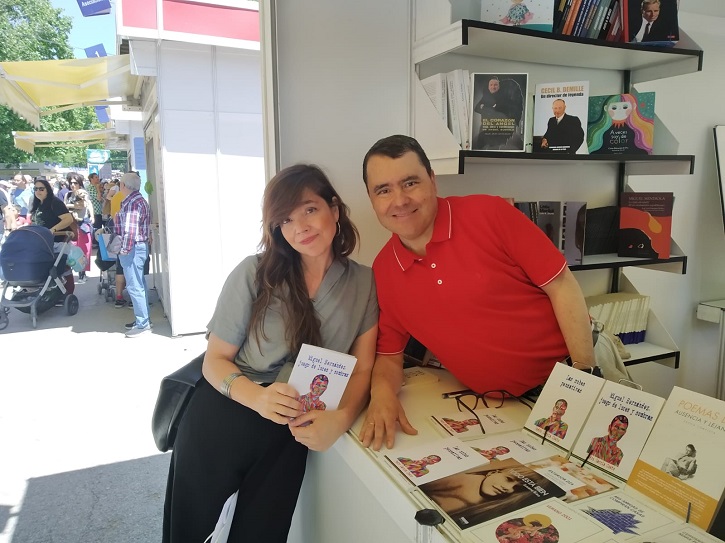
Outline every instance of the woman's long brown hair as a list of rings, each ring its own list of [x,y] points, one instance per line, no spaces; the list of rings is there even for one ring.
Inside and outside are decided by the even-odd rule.
[[[303,193],[307,188],[339,210],[339,230],[332,243],[334,259],[348,257],[355,249],[359,234],[349,217],[349,208],[343,202],[322,170],[315,165],[299,164],[281,170],[266,186],[263,199],[262,212],[263,233],[260,244],[261,254],[256,274],[257,297],[253,304],[250,325],[250,333],[254,334],[259,344],[261,337],[267,339],[263,328],[266,312],[275,297],[280,299],[285,310],[284,318],[287,343],[292,353],[296,353],[303,343],[319,345],[321,341],[320,322],[309,296],[304,277],[299,253],[290,246],[284,238],[279,225],[301,202]]]

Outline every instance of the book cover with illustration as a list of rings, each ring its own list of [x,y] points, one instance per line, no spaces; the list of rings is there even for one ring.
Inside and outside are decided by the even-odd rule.
[[[533,153],[589,154],[585,136],[588,117],[589,81],[584,81],[543,83],[536,85],[534,96]]]
[[[446,412],[433,414],[430,418],[431,423],[445,434],[456,437],[465,441],[480,438],[485,435],[507,432],[520,429],[520,422],[515,418],[502,409],[490,408],[473,409],[470,411],[462,407],[461,410],[453,410]]]
[[[629,540],[651,533],[664,527],[672,527],[681,523],[675,517],[658,508],[653,507],[623,491],[618,490],[602,496],[593,497],[585,502],[576,502],[572,507],[590,516],[607,527],[610,532],[620,540]]]
[[[474,529],[469,532],[473,540],[483,543],[576,543],[580,541],[591,541],[603,532],[604,528],[585,514],[570,507],[565,503],[555,499],[551,499],[505,515],[500,517]]]
[[[497,434],[465,442],[489,461],[513,459],[523,464],[528,464],[557,454],[561,451],[546,442],[542,443],[533,436],[519,431]]]
[[[526,122],[528,74],[524,73],[471,73],[471,81],[470,124],[470,141],[472,150],[477,150],[521,152],[525,151],[524,132]]]
[[[482,2],[481,21],[508,26],[548,32],[552,31],[554,13],[550,0],[489,0]]]
[[[667,259],[670,255],[672,219],[674,196],[672,192],[623,192],[620,197],[620,211],[618,245],[618,255],[626,257],[636,257],[662,259]]]
[[[656,421],[665,400],[658,396],[612,381],[606,381],[592,409],[586,424],[573,448],[574,456],[586,460],[588,464],[595,466],[623,480],[628,478]]]
[[[548,499],[562,497],[566,492],[553,483],[531,469],[512,459],[491,462],[478,468],[455,474],[421,485],[420,489],[461,529],[467,529],[507,514],[517,512],[523,508]]]
[[[555,365],[534,406],[524,428],[566,450],[570,450],[583,426],[588,415],[597,398],[605,380],[583,371],[570,367],[562,362]]]
[[[623,94],[591,96],[589,102],[587,133],[587,145],[590,154],[652,154],[654,136],[655,92],[643,92],[635,94]]]
[[[297,391],[301,395],[297,398],[303,405],[303,411],[320,410],[333,410],[337,408],[344,392],[357,360],[355,356],[307,344],[303,344],[297,357],[288,381]]]
[[[674,387],[660,414],[628,480],[629,486],[672,511],[679,517],[706,530],[722,526],[722,514],[720,507],[725,490],[725,471],[722,460],[725,447],[725,401],[716,399],[678,387]]]
[[[414,447],[386,454],[385,458],[413,483],[419,485],[440,479],[449,475],[468,470],[489,463],[487,460],[470,447],[455,438],[447,438],[430,442]]]
[[[617,486],[585,466],[583,467],[572,458],[557,455],[530,463],[526,465],[545,477],[564,490],[566,494],[561,499],[566,502],[573,502],[617,489]]]

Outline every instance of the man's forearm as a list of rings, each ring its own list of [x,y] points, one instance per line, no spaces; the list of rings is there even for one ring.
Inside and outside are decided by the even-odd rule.
[[[371,384],[371,399],[375,399],[376,395],[380,394],[387,395],[397,395],[401,388],[403,383],[403,353],[392,355],[377,355],[372,373]]]

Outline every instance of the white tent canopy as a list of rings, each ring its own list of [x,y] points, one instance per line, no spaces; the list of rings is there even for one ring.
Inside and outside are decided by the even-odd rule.
[[[114,56],[79,59],[12,62],[0,62],[0,102],[12,109],[36,127],[40,127],[40,117],[61,110],[85,106],[108,105],[108,98],[121,98],[114,102],[115,105],[137,100],[140,92],[139,77],[130,73],[130,55],[114,55]]]
[[[94,144],[102,144],[105,149],[127,149],[127,143],[126,136],[116,134],[115,129],[102,129],[100,130],[66,131],[56,132],[25,132],[17,131],[13,132],[14,142],[15,147],[30,154],[35,154],[35,147],[63,146],[67,147],[74,146],[88,146]]]

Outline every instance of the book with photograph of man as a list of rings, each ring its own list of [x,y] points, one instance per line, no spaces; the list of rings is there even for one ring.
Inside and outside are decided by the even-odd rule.
[[[678,387],[674,387],[667,400],[636,463],[628,481],[628,485],[673,512],[681,519],[689,518],[689,522],[721,538],[725,537],[725,517],[721,506],[725,492],[725,470],[723,466],[723,451],[725,447],[725,401],[714,398]]]
[[[628,0],[627,4],[628,18],[626,27],[628,31],[625,41],[639,43],[644,46],[673,46],[679,39],[678,8],[678,0]]]
[[[588,115],[589,81],[573,81],[536,84],[534,98],[533,144],[532,152],[537,153],[589,154],[585,139]]]
[[[522,73],[471,73],[472,86],[470,110],[470,138],[472,150],[519,152],[525,151],[524,138],[524,128],[526,124],[526,105],[528,74]]]
[[[461,529],[466,529],[516,511],[539,502],[564,496],[566,492],[546,478],[513,459],[493,462],[461,473],[457,473],[420,486],[421,490]]]

